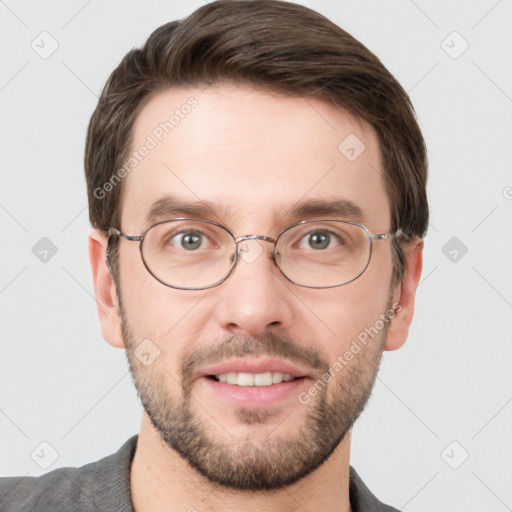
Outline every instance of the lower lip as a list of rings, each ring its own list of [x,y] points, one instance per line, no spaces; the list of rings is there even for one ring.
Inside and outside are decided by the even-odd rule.
[[[268,386],[241,386],[220,382],[206,377],[199,379],[206,387],[210,391],[221,397],[233,406],[238,407],[254,408],[274,406],[291,397],[297,397],[300,390],[306,385],[307,378],[300,378],[290,381]]]

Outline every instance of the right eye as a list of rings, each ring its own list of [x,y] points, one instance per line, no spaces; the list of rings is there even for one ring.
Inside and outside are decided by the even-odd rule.
[[[168,237],[168,242],[170,245],[179,249],[184,249],[188,251],[193,251],[197,249],[205,248],[207,246],[208,238],[204,234],[199,231],[195,230],[185,230],[173,235]]]

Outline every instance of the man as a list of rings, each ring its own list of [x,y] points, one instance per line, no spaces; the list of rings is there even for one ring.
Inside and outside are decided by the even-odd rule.
[[[406,93],[375,56],[343,30],[304,6],[273,0],[221,0],[202,7],[183,20],[165,24],[152,34],[142,49],[129,52],[107,82],[89,126],[85,159],[92,229],[89,247],[102,333],[109,344],[125,349],[135,384],[145,410],[139,435],[127,441],[117,454],[80,468],[59,469],[37,478],[2,480],[2,510],[200,511],[231,510],[296,510],[353,511],[394,510],[374,497],[350,465],[350,433],[372,390],[383,351],[398,349],[405,342],[413,314],[415,293],[421,275],[423,239],[428,222],[425,145]]]

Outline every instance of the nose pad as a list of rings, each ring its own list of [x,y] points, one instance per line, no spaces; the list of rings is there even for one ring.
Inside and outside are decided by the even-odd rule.
[[[229,260],[231,264],[240,259],[244,260],[247,263],[253,263],[265,250],[263,246],[255,240],[250,240],[257,243],[257,248],[250,249],[250,245],[246,242],[239,244],[235,247],[235,251],[230,255]],[[278,262],[281,256],[279,252],[275,253],[275,255],[273,251],[269,251],[268,255],[269,259],[273,262],[276,267],[279,268]]]
[[[230,255],[229,260],[232,263],[238,263],[239,258],[244,260],[246,263],[250,264],[257,260],[265,250],[264,244],[262,244],[259,240],[270,242],[274,242],[274,240],[267,237],[258,237],[251,235],[253,238],[248,238],[245,240],[241,240],[237,244],[234,252]],[[268,252],[268,256],[275,266],[279,268],[278,262],[281,256],[279,252],[274,253],[274,250]],[[253,242],[253,246],[248,242]]]
[[[249,241],[243,241],[238,245],[239,255],[245,263],[251,264],[257,260],[261,255],[264,251],[262,244],[256,240],[250,240],[251,244]]]

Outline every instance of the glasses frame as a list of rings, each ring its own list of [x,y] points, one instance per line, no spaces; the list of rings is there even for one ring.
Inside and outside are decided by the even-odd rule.
[[[372,234],[365,226],[355,222],[336,219],[305,220],[297,222],[285,228],[274,238],[264,235],[257,235],[253,234],[237,237],[226,227],[219,223],[213,221],[202,219],[180,217],[178,218],[168,219],[156,222],[147,227],[140,235],[129,235],[111,226],[108,231],[108,244],[110,244],[111,237],[123,238],[128,241],[136,241],[140,242],[139,249],[142,261],[147,271],[158,281],[164,285],[175,289],[186,290],[201,290],[213,288],[218,286],[228,279],[234,270],[239,260],[240,253],[239,246],[240,243],[247,240],[262,240],[273,244],[273,250],[269,257],[285,278],[292,283],[298,286],[316,289],[323,289],[343,286],[352,282],[357,279],[365,272],[369,265],[373,251],[373,242],[383,240],[397,238],[401,236],[407,237],[400,228],[393,233],[386,233]],[[232,265],[228,273],[221,279],[215,283],[209,286],[192,288],[188,287],[182,287],[170,284],[158,277],[149,267],[144,257],[143,246],[146,233],[156,226],[166,223],[183,220],[188,221],[197,221],[213,225],[222,229],[228,233],[235,243],[235,251],[231,257]],[[340,284],[325,286],[312,286],[300,284],[289,278],[281,268],[277,260],[276,248],[279,240],[284,233],[297,226],[317,222],[335,222],[347,224],[355,226],[363,230],[369,241],[369,251],[367,261],[362,271],[350,280]],[[109,264],[110,251],[107,248],[107,264]]]

